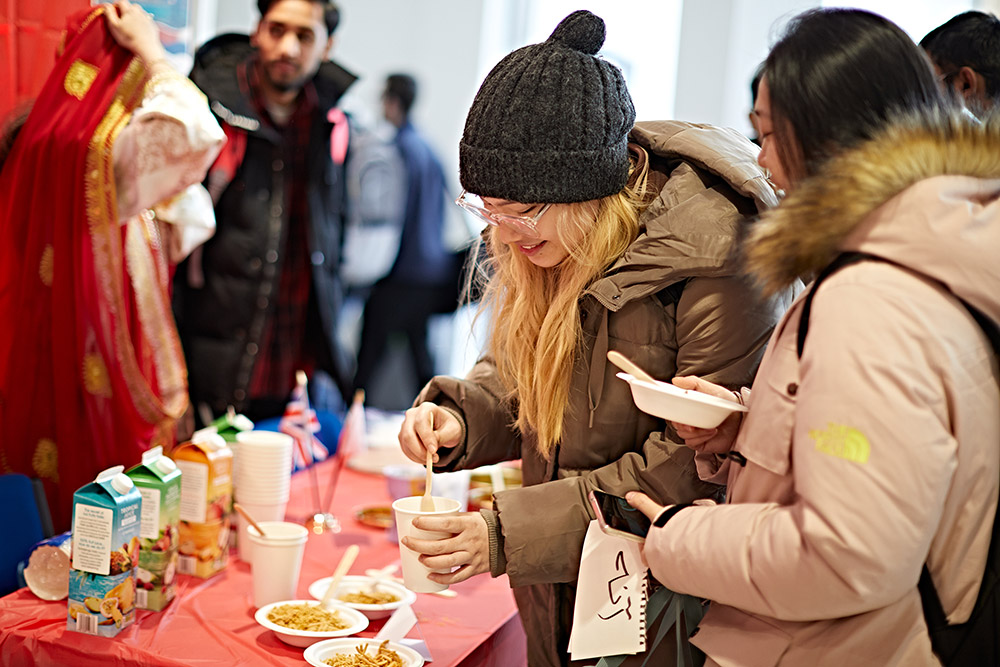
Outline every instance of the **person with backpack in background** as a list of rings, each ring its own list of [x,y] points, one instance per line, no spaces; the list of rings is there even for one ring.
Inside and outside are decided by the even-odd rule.
[[[748,404],[749,412],[708,430],[673,424],[694,451],[704,478],[728,483],[726,505],[661,507],[639,491],[627,494],[628,501],[654,520],[642,550],[653,574],[670,589],[712,600],[692,642],[708,655],[707,666],[997,665],[996,638],[995,577],[984,578],[1000,487],[1000,391],[997,359],[988,334],[1000,320],[1000,160],[1000,121],[975,122],[944,99],[926,57],[902,30],[882,17],[859,10],[812,10],[795,18],[767,58],[756,109],[763,144],[759,162],[789,195],[776,210],[766,213],[750,235],[748,266],[769,292],[801,276],[820,276],[792,306],[774,332],[752,388],[735,394],[698,377],[674,378],[675,385]],[[953,654],[941,639],[946,624],[970,640],[965,657]],[[945,620],[933,621],[935,597]]]
[[[413,373],[409,386],[401,392],[408,403],[435,374],[435,363],[429,347],[428,328],[430,318],[437,313],[453,312],[458,306],[458,293],[462,256],[451,251],[445,243],[447,184],[443,168],[431,145],[412,122],[411,111],[417,98],[418,88],[416,80],[409,74],[395,73],[386,77],[382,98],[383,116],[396,131],[393,142],[404,165],[405,180],[402,184],[404,195],[403,222],[396,255],[388,274],[374,284],[365,304],[356,373],[354,379],[355,389],[371,390],[380,363],[390,348],[390,337],[395,333],[406,337]],[[407,385],[407,376],[393,380]],[[375,407],[390,407],[374,400]]]

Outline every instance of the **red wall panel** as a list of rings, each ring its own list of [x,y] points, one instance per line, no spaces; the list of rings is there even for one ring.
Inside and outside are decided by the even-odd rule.
[[[59,42],[66,17],[70,13],[85,9],[92,4],[87,0],[0,0],[0,119],[4,118],[15,106],[33,98],[38,92],[54,62],[55,49]]]

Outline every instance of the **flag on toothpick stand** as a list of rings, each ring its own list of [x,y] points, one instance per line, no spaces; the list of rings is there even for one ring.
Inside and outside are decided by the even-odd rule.
[[[356,390],[351,405],[346,415],[339,435],[337,449],[332,463],[330,477],[328,482],[325,503],[321,506],[328,512],[332,502],[340,472],[348,458],[364,450],[366,446],[366,425],[364,407],[364,390]]]
[[[293,470],[301,470],[316,462],[327,459],[329,451],[316,436],[320,429],[320,425],[314,410],[309,405],[306,374],[299,370],[296,374],[296,384],[279,425],[279,430],[293,437],[295,444],[293,448]]]
[[[364,408],[364,390],[357,390],[354,395],[351,405],[345,417],[338,441],[336,455],[346,461],[347,458],[364,450],[366,446],[366,424]]]

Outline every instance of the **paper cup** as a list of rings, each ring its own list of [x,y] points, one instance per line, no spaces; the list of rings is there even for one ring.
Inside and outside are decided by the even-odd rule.
[[[392,503],[398,535],[400,539],[407,536],[431,540],[449,538],[451,533],[415,529],[412,525],[413,519],[420,516],[444,516],[457,514],[461,504],[455,499],[433,496],[435,510],[425,512],[420,509],[422,496],[411,496],[397,499]],[[406,547],[400,542],[401,567],[405,586],[412,591],[425,593],[445,590],[449,586],[429,580],[427,576],[430,572],[446,573],[451,570],[432,570],[421,563],[418,559],[418,553]]]
[[[275,521],[280,522],[284,520],[287,502],[279,502],[281,503],[263,504],[239,503],[258,523],[266,521]],[[250,525],[241,513],[236,512],[238,558],[248,563],[252,563],[252,543],[249,538],[248,531]]]
[[[254,603],[257,608],[274,602],[295,599],[304,548],[309,534],[305,527],[295,523],[275,521],[258,522],[267,537],[263,537],[253,526],[248,527],[247,534],[252,545],[251,564]]]

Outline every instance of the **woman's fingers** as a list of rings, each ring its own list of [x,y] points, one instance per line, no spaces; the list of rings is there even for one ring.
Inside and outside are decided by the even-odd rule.
[[[625,498],[630,505],[640,511],[650,519],[654,519],[662,511],[663,507],[648,497],[645,493],[635,491],[626,493]]]

